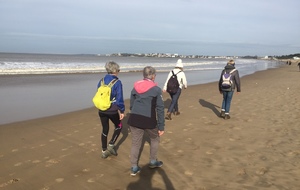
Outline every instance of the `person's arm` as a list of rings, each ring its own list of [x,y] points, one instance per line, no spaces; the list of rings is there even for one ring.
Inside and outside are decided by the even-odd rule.
[[[186,76],[184,72],[182,72],[182,83],[184,88],[186,89],[187,87],[187,81]]]
[[[168,81],[172,75],[172,71],[170,72],[169,72],[168,76],[163,87],[163,92],[166,92],[167,88],[167,85]]]
[[[165,123],[164,114],[164,103],[161,90],[162,89],[158,88],[157,93],[156,104],[157,120],[157,125],[159,132],[160,135],[162,135],[164,130]]]
[[[238,94],[240,91],[241,93],[241,84],[238,70],[236,70],[235,78],[235,82],[237,89]]]
[[[219,81],[218,86],[219,91],[222,95],[222,91],[221,86],[223,81],[222,77],[224,73],[224,70],[222,70]]]

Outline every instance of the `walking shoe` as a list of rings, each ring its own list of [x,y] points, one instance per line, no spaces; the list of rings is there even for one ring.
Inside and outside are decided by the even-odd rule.
[[[225,116],[225,111],[221,111],[220,116],[222,118],[226,117]]]
[[[107,148],[107,149],[110,153],[111,154],[115,156],[117,156],[117,152],[115,151],[114,146],[113,144],[109,144]]]
[[[172,114],[168,112],[165,117],[166,120],[172,120],[171,115]]]
[[[105,159],[112,154],[107,150],[103,151],[102,149],[102,153],[101,157],[104,159]]]
[[[226,120],[232,118],[227,114],[226,113],[224,119]]]
[[[161,167],[163,166],[163,162],[161,161],[155,161],[154,163],[150,162],[149,164],[149,168],[153,168],[151,169]]]
[[[173,112],[174,115],[180,115],[180,112],[178,111]]]
[[[138,167],[132,167],[131,170],[131,174],[130,175],[132,176],[136,176],[141,170],[141,168],[137,166]]]

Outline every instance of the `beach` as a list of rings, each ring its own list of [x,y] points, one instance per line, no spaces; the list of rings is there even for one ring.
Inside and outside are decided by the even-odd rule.
[[[100,136],[102,129],[96,109],[92,107],[83,110],[47,117],[7,124],[0,125],[0,189],[11,190],[25,190],[32,189],[43,190],[66,189],[134,190],[138,189],[149,190],[244,190],[268,189],[273,190],[293,190],[299,188],[300,168],[300,131],[299,127],[300,97],[299,71],[296,66],[282,65],[281,67],[257,72],[241,78],[241,94],[234,94],[230,110],[231,119],[227,120],[219,118],[219,114],[222,97],[218,91],[217,82],[190,86],[182,92],[179,102],[180,116],[173,116],[173,120],[166,121],[165,132],[161,139],[158,155],[158,159],[164,162],[163,168],[154,169],[148,168],[149,156],[149,142],[146,137],[139,164],[142,170],[136,177],[130,177],[130,159],[131,137],[127,122],[129,111],[129,100],[125,101],[126,109],[124,121],[124,127],[116,145],[118,156],[111,156],[106,159],[101,159],[101,145]],[[170,102],[168,94],[164,93],[165,112]],[[111,124],[109,135],[110,138],[114,129]]]

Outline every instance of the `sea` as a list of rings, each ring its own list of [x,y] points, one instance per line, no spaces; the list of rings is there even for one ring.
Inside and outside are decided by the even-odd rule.
[[[184,70],[189,85],[201,84],[218,81],[220,77],[220,73],[230,58],[234,59],[238,70],[241,77],[263,70],[278,67],[283,63],[275,60],[257,59],[247,59],[235,57],[202,57],[193,58],[193,56],[185,57],[172,56],[168,57],[123,56],[82,54],[78,55],[62,54],[34,54],[12,53],[0,53],[0,125],[9,123],[50,116],[83,109],[93,107],[91,100],[96,90],[96,87],[99,81],[106,73],[104,66],[107,61],[115,61],[120,65],[121,71],[118,76],[122,82],[123,88],[124,98],[128,100],[134,81],[142,79],[142,69],[146,66],[153,66],[157,71],[156,83],[162,88],[166,80],[169,71],[174,68],[178,59],[181,58],[184,66]]]

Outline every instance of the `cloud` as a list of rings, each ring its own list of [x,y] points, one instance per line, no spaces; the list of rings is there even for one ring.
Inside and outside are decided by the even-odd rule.
[[[248,1],[230,0],[226,1],[218,0],[205,1],[187,0],[155,0],[151,1],[145,0],[112,0],[108,1],[100,0],[91,0],[87,1],[75,0],[11,0],[0,2],[0,40],[10,44],[18,44],[17,40],[23,40],[29,46],[33,43],[29,40],[40,40],[39,46],[44,46],[45,51],[53,42],[48,40],[62,40],[71,44],[85,44],[90,43],[89,51],[98,51],[98,48],[92,49],[94,41],[114,41],[115,49],[119,49],[117,41],[137,42],[138,48],[143,48],[147,51],[152,48],[145,47],[156,42],[168,52],[174,49],[173,43],[204,44],[212,48],[209,50],[213,55],[214,49],[209,44],[228,44],[243,45],[255,44],[261,47],[264,43],[271,50],[275,50],[267,45],[275,47],[290,43],[290,47],[298,47],[300,40],[299,34],[300,28],[298,24],[300,16],[298,9],[300,1],[294,0],[283,0],[264,1],[258,0]],[[186,45],[181,48],[192,48],[181,50],[187,52],[197,51],[197,46]],[[253,54],[259,49],[253,48]],[[140,44],[145,43],[144,47]]]

